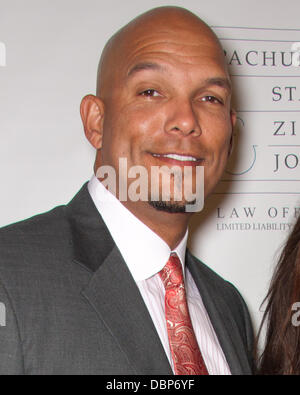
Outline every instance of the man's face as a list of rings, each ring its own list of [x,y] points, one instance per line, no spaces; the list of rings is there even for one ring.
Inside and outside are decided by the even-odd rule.
[[[109,165],[114,167],[118,176],[119,158],[126,158],[128,167],[139,165],[145,166],[150,176],[152,166],[193,166],[204,166],[205,197],[211,192],[222,175],[227,161],[234,119],[230,109],[230,85],[227,72],[224,65],[224,56],[214,42],[189,32],[174,33],[169,31],[152,33],[132,41],[120,63],[113,66],[117,69],[102,99],[105,107],[103,129],[103,140],[101,152],[101,165]],[[193,170],[193,187],[196,182],[196,172]]]

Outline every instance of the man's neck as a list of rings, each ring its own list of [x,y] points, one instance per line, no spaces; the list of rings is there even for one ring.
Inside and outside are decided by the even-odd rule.
[[[191,214],[185,213],[170,213],[159,210],[156,209],[146,202],[128,202],[121,202],[133,214],[168,244],[171,250],[177,247],[185,235],[188,227],[188,224]]]

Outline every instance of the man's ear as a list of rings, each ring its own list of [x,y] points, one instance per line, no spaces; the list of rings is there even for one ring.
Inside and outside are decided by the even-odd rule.
[[[232,153],[233,149],[234,141],[233,143],[234,135],[234,129],[236,122],[237,117],[236,112],[235,110],[231,109],[230,115],[231,119],[231,123],[232,127],[231,137],[229,146],[228,157],[230,157]]]
[[[81,103],[80,110],[81,118],[83,123],[85,134],[88,140],[97,150],[101,149],[102,145],[103,131],[104,109],[104,104],[102,100],[97,97],[93,95],[88,95],[83,98]]]

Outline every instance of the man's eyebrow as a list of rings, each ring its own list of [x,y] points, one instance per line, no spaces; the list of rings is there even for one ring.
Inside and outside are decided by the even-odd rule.
[[[230,94],[232,90],[232,86],[230,81],[228,78],[218,77],[213,77],[215,78],[210,78],[206,80],[205,79],[204,85],[207,86],[218,86],[225,89],[226,89]]]
[[[136,64],[128,70],[127,77],[131,77],[135,74],[141,71],[148,70],[157,70],[155,71],[165,72],[166,68],[162,65],[157,63],[151,62],[142,62]],[[230,93],[232,90],[232,86],[230,81],[228,78],[220,77],[213,77],[205,80],[204,83],[205,86],[214,86],[212,85],[218,86],[225,89]]]
[[[165,68],[161,65],[157,63],[147,62],[136,63],[132,68],[130,68],[128,72],[127,77],[130,77],[139,72],[145,70],[150,70],[165,71]]]

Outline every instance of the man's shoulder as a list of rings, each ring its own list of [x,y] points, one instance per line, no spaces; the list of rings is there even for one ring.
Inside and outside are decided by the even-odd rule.
[[[47,299],[51,305],[53,299],[60,295],[64,299],[73,287],[78,292],[77,286],[84,282],[89,273],[86,269],[79,265],[74,264],[74,250],[71,220],[69,210],[69,205],[64,206],[58,206],[47,212],[17,223],[9,225],[0,229],[0,291],[4,289],[12,301],[18,313],[27,309],[28,301],[37,304]]]
[[[55,207],[49,211],[34,216],[25,220],[0,228],[0,259],[4,249],[17,250],[21,247],[25,249],[28,244],[33,248],[35,244],[42,249],[43,247],[50,246],[56,243],[61,244],[70,234],[70,220],[69,209],[74,201],[77,209],[81,206],[85,206],[88,192],[85,184],[72,200],[69,204]]]
[[[36,240],[42,241],[44,238],[49,240],[49,236],[54,235],[58,236],[63,229],[66,221],[66,206],[58,206],[49,211],[15,223],[0,228],[0,248],[6,245],[22,244]]]
[[[14,269],[18,270],[25,266],[29,267],[33,267],[36,263],[41,262],[55,253],[55,251],[66,251],[69,243],[70,235],[69,226],[66,213],[66,206],[58,206],[50,211],[33,217],[23,221],[6,226],[0,229],[0,272]]]

